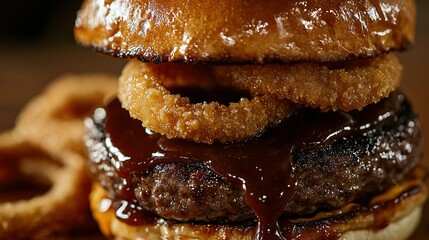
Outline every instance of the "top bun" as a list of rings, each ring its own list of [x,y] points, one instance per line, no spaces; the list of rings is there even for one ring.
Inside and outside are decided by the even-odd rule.
[[[254,62],[327,61],[336,61],[359,57],[374,56],[387,51],[403,49],[414,40],[415,4],[413,0],[375,0],[371,1],[351,0],[347,1],[339,0],[323,1],[301,0],[272,0],[268,1],[252,0],[245,1],[239,0],[204,1],[196,0],[171,1],[163,0],[118,0],[108,1],[86,0],[78,14],[76,22],[75,35],[79,43],[96,48],[98,51],[120,57],[135,57],[144,61],[163,62],[230,62],[239,63]]]

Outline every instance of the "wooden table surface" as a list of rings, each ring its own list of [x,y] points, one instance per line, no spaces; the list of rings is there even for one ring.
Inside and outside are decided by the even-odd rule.
[[[22,42],[0,41],[0,132],[13,128],[15,118],[24,104],[32,97],[39,93],[44,86],[50,81],[61,74],[69,72],[79,73],[86,72],[106,72],[119,74],[126,61],[110,57],[101,56],[88,49],[84,49],[75,45],[72,40],[66,41],[57,41],[51,37],[48,41]],[[423,124],[425,137],[429,140],[429,31],[429,0],[418,1],[419,11],[416,40],[416,44],[408,51],[399,55],[404,66],[404,73],[401,88],[411,100]],[[422,222],[412,239],[429,239],[429,204],[426,205]],[[429,141],[425,140],[425,149],[429,149]],[[426,158],[429,159],[429,150],[427,150]],[[429,167],[429,160],[424,161]]]

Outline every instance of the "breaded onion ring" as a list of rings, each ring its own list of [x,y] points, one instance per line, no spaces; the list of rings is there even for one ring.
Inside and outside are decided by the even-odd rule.
[[[51,84],[47,86],[43,93],[36,97],[26,105],[20,114],[17,119],[16,131],[20,134],[36,142],[42,141],[51,148],[56,149],[72,149],[82,152],[86,152],[82,139],[84,133],[83,118],[91,115],[93,110],[104,103],[107,99],[115,96],[117,88],[117,77],[104,74],[89,74],[85,75],[66,75],[54,80]]]
[[[288,115],[291,111],[291,104],[285,101],[281,101],[267,95],[263,96],[255,96],[250,100],[242,97],[238,103],[230,103],[228,107],[217,102],[191,104],[189,98],[171,94],[167,88],[186,85],[209,87],[217,83],[215,78],[205,71],[206,69],[200,66],[186,65],[143,63],[135,59],[126,65],[119,80],[118,96],[124,108],[129,111],[131,116],[142,121],[143,126],[171,138],[181,138],[210,144],[214,141],[227,142],[241,140],[252,137],[262,132],[266,127],[277,123]]]
[[[49,190],[32,198],[15,201],[10,200],[0,203],[0,236],[10,239],[42,238],[52,234],[69,231],[80,227],[88,221],[89,204],[87,199],[89,192],[89,178],[86,171],[85,161],[81,155],[65,150],[54,152],[41,146],[37,146],[13,133],[3,133],[0,137],[0,178],[2,184],[8,184],[25,177],[29,181],[45,185],[51,185]]]
[[[352,0],[345,1],[341,0],[320,1],[306,0],[272,0],[268,1],[252,0],[244,1],[240,0],[214,1],[187,0],[183,1],[149,0],[108,1],[86,0],[79,11],[75,24],[75,34],[77,41],[83,45],[90,46],[101,52],[121,57],[135,57],[145,61],[202,62],[260,62],[279,61],[283,62],[298,61],[338,61],[356,57],[374,56],[395,49],[402,49],[414,41],[414,30],[416,13],[414,0],[374,0],[370,1]]]
[[[340,110],[347,111],[355,109],[361,109],[369,104],[377,102],[382,98],[386,97],[399,86],[402,71],[402,67],[397,57],[392,53],[373,58],[363,59],[341,62],[320,63],[306,62],[287,65],[271,64],[267,65],[232,65],[218,66],[213,68],[215,75],[227,82],[231,82],[234,86],[247,89],[255,95],[271,95],[281,100],[286,99],[296,103],[319,108],[323,111],[332,110]]]

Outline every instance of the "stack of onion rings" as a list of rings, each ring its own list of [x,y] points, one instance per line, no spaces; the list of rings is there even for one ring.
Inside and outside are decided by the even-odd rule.
[[[89,180],[87,176],[83,156],[79,154],[63,150],[54,152],[50,149],[35,145],[18,135],[9,132],[0,135],[0,168],[2,172],[6,172],[12,175],[14,179],[10,179],[11,176],[6,176],[0,177],[3,183],[16,180],[17,177],[24,176],[35,182],[47,183],[52,186],[47,192],[29,199],[14,201],[0,202],[0,236],[7,236],[8,239],[37,238],[45,237],[55,233],[69,231],[85,223],[88,219],[87,211],[88,205],[87,197],[89,192]]]
[[[258,135],[266,128],[276,124],[291,113],[293,106],[291,102],[319,108],[324,111],[361,109],[368,104],[377,102],[399,86],[402,68],[396,56],[392,54],[385,54],[376,58],[362,59],[343,62],[320,63],[306,62],[287,65],[229,65],[221,66],[174,64],[161,64],[143,63],[136,60],[129,63],[124,69],[119,82],[119,98],[132,117],[141,120],[143,126],[171,138],[180,138],[205,143],[238,141]],[[228,107],[217,102],[191,104],[189,98],[173,94],[167,89],[179,86],[199,86],[209,88],[218,84],[233,87],[250,92],[252,99],[243,98],[237,103],[230,103]]]
[[[12,193],[6,192],[0,195],[0,228],[0,236],[6,236],[11,239],[34,238],[44,238],[64,234],[65,232],[87,230],[91,222],[89,207],[88,196],[90,189],[90,179],[86,167],[86,154],[82,140],[84,131],[83,118],[92,114],[92,110],[101,105],[110,98],[115,96],[117,89],[117,78],[106,74],[89,74],[85,75],[66,75],[56,80],[46,88],[44,92],[30,101],[19,116],[16,128],[0,135],[0,177],[1,187],[12,188]],[[19,189],[15,189],[14,184],[27,184],[31,186],[40,185],[45,188],[49,186],[48,190],[21,199]]]
[[[42,141],[52,149],[56,149],[60,148],[77,150],[81,152],[86,152],[82,139],[84,130],[82,121],[84,117],[91,115],[93,110],[98,106],[102,105],[108,99],[115,96],[117,88],[117,77],[104,74],[88,74],[86,75],[66,75],[59,78],[46,88],[42,94],[36,97],[26,105],[18,117],[16,131],[20,134],[36,142]]]

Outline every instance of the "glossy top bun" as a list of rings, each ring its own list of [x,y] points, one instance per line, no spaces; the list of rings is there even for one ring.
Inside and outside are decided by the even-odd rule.
[[[234,0],[209,1],[191,0],[178,1],[154,0],[118,0],[108,1],[86,0],[78,14],[76,22],[75,35],[78,43],[96,48],[98,51],[120,57],[136,57],[145,61],[162,62],[166,61],[177,62],[267,62],[271,61],[282,62],[310,60],[315,61],[336,61],[358,57],[374,56],[392,50],[402,49],[414,40],[415,5],[413,0],[376,0],[370,1],[352,0],[348,1],[274,0],[266,1],[252,0],[248,1]]]

